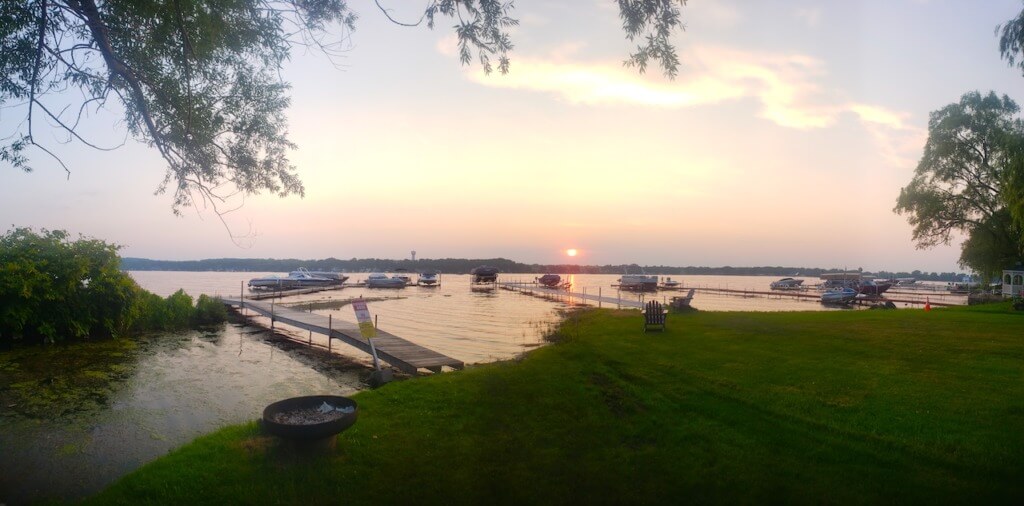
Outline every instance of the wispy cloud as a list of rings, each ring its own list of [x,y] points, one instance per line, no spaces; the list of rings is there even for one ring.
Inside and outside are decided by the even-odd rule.
[[[671,81],[658,77],[655,68],[643,76],[617,62],[580,62],[571,60],[574,46],[570,44],[545,58],[515,57],[511,74],[503,76],[486,76],[475,70],[466,70],[469,78],[482,85],[550,94],[574,104],[589,105],[635,105],[664,108],[681,108],[712,105],[744,99],[754,99],[758,105],[755,115],[783,127],[799,129],[814,129],[832,127],[845,115],[852,115],[879,139],[884,139],[887,132],[900,131],[915,134],[920,132],[906,122],[906,114],[875,105],[861,103],[844,96],[842,91],[826,85],[827,73],[822,61],[805,55],[700,46],[688,48],[680,54],[683,70],[677,80]]]

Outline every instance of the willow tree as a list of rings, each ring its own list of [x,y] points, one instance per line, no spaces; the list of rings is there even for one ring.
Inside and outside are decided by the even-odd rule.
[[[1017,116],[1020,107],[1007,96],[997,96],[994,92],[984,95],[976,91],[964,94],[959,101],[931,113],[929,120],[929,134],[922,157],[909,184],[901,190],[894,212],[906,214],[913,229],[913,238],[919,248],[927,248],[950,243],[956,233],[966,236],[960,259],[961,264],[984,274],[990,274],[1006,266],[1007,262],[1021,257],[1021,227],[1010,218],[1004,186],[1016,155],[1014,143],[1024,137],[1024,123]]]
[[[167,164],[166,176],[158,191],[174,188],[173,209],[176,213],[199,197],[215,205],[228,193],[303,194],[303,186],[287,156],[293,145],[287,134],[288,85],[279,72],[293,49],[312,47],[337,56],[358,19],[345,0],[32,0],[0,2],[0,107],[23,106],[24,118],[14,135],[0,142],[0,160],[23,170],[31,171],[30,158],[44,152],[54,157],[70,173],[71,168],[42,141],[41,131],[55,129],[69,140],[100,149],[116,149],[98,143],[80,128],[82,117],[102,107],[123,112],[127,133],[157,150]],[[463,64],[476,62],[486,71],[510,72],[511,30],[518,22],[512,15],[513,4],[493,0],[432,0],[414,25],[452,22]],[[678,63],[669,35],[682,26],[679,9],[686,0],[617,0],[626,37],[640,42],[625,62],[643,71],[650,61],[658,62],[668,76],[675,76]],[[390,11],[377,0],[381,12],[391,19]]]

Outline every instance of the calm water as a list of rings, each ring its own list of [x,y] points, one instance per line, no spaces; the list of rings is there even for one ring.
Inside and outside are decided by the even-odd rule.
[[[75,499],[94,493],[133,469],[197,437],[227,425],[258,419],[265,404],[287,397],[325,393],[348,394],[363,388],[369,357],[340,344],[333,354],[311,350],[251,326],[229,325],[222,330],[208,333],[191,332],[142,338],[136,348],[118,353],[99,352],[93,343],[25,350],[0,356],[0,503],[15,504],[48,498]],[[543,344],[543,335],[560,320],[560,311],[570,306],[500,289],[490,293],[470,292],[468,275],[443,275],[440,288],[409,287],[401,290],[350,288],[285,299],[283,303],[301,305],[313,302],[342,302],[360,296],[373,300],[369,305],[381,328],[471,364],[510,358]],[[181,288],[190,294],[237,295],[247,280],[265,273],[157,272],[141,271],[130,273],[146,289],[165,296]],[[828,310],[816,302],[787,299],[749,298],[698,293],[692,305],[700,310],[757,311]],[[757,291],[766,291],[775,277],[673,276],[686,286]],[[615,297],[618,275],[576,275],[571,278],[575,290]],[[348,321],[356,320],[350,305],[316,311]],[[308,333],[279,326],[281,333],[306,341]],[[25,401],[50,396],[56,398],[29,410]],[[504,280],[531,281],[535,274],[505,275]],[[83,394],[62,399],[59,393],[70,390]],[[932,302],[958,298],[930,294]],[[362,281],[364,274],[353,274],[351,281]]]
[[[137,347],[111,354],[90,343],[11,351],[0,357],[0,379],[6,378],[9,384],[0,384],[0,490],[0,504],[20,504],[47,498],[71,500],[96,492],[123,475],[201,435],[227,425],[258,419],[264,406],[281,398],[322,393],[350,394],[362,388],[363,370],[340,357],[310,351],[252,327],[229,325],[222,330],[206,334],[195,332],[140,338]],[[31,381],[29,389],[18,388]],[[64,396],[72,389],[77,394]]]
[[[441,286],[432,288],[411,286],[401,289],[344,288],[340,290],[289,297],[282,302],[300,307],[305,303],[324,301],[344,301],[359,297],[389,299],[369,302],[370,312],[378,317],[378,326],[382,329],[470,364],[510,358],[542,344],[544,334],[560,320],[559,311],[570,305],[503,290],[484,293],[469,290],[470,277],[466,275],[441,275]],[[190,294],[228,295],[236,296],[245,290],[245,284],[249,279],[275,273],[134,271],[130,274],[145,288],[161,295],[167,295],[182,287]],[[697,309],[715,311],[805,311],[838,310],[833,307],[822,306],[817,300],[782,297],[747,297],[699,292],[691,304]],[[764,276],[673,276],[686,287],[757,291],[770,291],[770,283],[779,278]],[[637,294],[617,291],[612,285],[617,283],[619,275],[565,275],[573,284],[573,290],[613,297],[636,298]],[[354,322],[354,313],[349,305],[335,309],[317,309],[320,314],[332,314],[334,318]],[[343,345],[337,352],[368,364],[369,356]],[[537,274],[502,274],[498,279],[508,281],[532,281]],[[928,292],[933,302],[963,303],[963,298]],[[305,331],[290,331],[282,325],[281,330],[303,340],[310,338]],[[353,273],[349,282],[364,281],[366,274]],[[669,298],[674,292],[663,292],[649,297]],[[818,278],[799,278],[811,285],[819,282]],[[326,339],[313,335],[314,342],[326,344]],[[900,298],[913,298],[919,295],[908,294]]]

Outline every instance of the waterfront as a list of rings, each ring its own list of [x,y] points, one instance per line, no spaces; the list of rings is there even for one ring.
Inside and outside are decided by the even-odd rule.
[[[343,345],[335,346],[333,354],[296,345],[253,326],[230,324],[217,331],[153,335],[131,341],[137,345],[111,351],[92,342],[67,344],[4,354],[0,369],[3,431],[0,440],[0,502],[17,503],[47,498],[76,499],[98,490],[137,467],[205,433],[226,425],[257,419],[264,405],[284,397],[320,393],[349,394],[363,388],[369,358]],[[283,299],[285,304],[317,304],[316,311],[354,322],[353,311],[344,302],[353,297],[366,296],[381,328],[471,364],[511,358],[543,344],[543,335],[556,324],[571,304],[500,290],[484,293],[470,291],[468,276],[442,275],[442,287],[377,290],[356,287]],[[235,295],[245,282],[260,273],[220,272],[144,272],[131,273],[143,287],[165,297],[182,287],[188,294]],[[816,302],[700,294],[694,300],[694,307],[704,311],[748,310],[757,311],[828,310]],[[765,290],[774,277],[678,276],[686,286],[734,289]],[[615,275],[576,275],[571,278],[577,290],[614,295]],[[279,327],[278,331],[298,340],[306,340],[306,332]],[[535,274],[508,274],[503,279],[531,281]],[[669,297],[670,291],[653,297]],[[366,275],[355,274],[353,282]]]

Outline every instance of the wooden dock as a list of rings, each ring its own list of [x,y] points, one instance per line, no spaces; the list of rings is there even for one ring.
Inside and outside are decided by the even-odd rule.
[[[770,291],[700,287],[696,287],[695,290],[699,292],[744,297],[789,298],[797,299],[820,300],[822,293],[805,290],[774,290]],[[889,302],[919,305],[923,306],[927,303],[934,307],[957,306],[961,304],[916,299],[894,298],[882,296],[855,299],[854,304],[868,304]]]
[[[245,296],[245,300],[261,300],[281,298],[294,295],[317,293],[327,291],[339,290],[348,287],[357,286],[346,284],[333,285],[293,289],[252,292]]]
[[[596,303],[600,308],[606,305],[610,307],[643,309],[646,298],[641,294],[633,292],[625,292],[629,295],[623,299],[622,292],[611,290],[617,296],[605,296],[600,288],[596,293],[589,293],[585,291],[576,291],[545,287],[533,282],[500,282],[496,285],[504,290],[516,291],[532,295],[538,295],[565,301],[570,304],[587,302]]]
[[[326,316],[285,307],[268,302],[222,298],[223,303],[232,307],[249,309],[263,316],[270,318],[272,323],[278,322],[315,333],[328,336],[328,349],[332,339],[337,339],[368,354],[372,354],[369,341],[362,337],[359,329],[355,324],[343,321],[336,321]],[[440,373],[445,366],[460,370],[465,366],[462,361],[452,358],[389,333],[377,329],[377,337],[373,338],[373,345],[379,358],[403,372],[414,374],[421,368]]]

